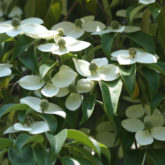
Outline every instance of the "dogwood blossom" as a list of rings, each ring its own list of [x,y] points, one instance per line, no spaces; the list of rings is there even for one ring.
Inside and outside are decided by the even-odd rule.
[[[41,99],[37,97],[29,96],[26,97],[22,98],[21,97],[20,102],[21,104],[25,104],[27,105],[35,111],[39,113],[52,114],[58,115],[64,118],[66,117],[66,113],[63,111],[61,107],[53,103],[48,102],[46,99]]]
[[[14,37],[20,34],[28,33],[31,34],[35,34],[39,32],[40,30],[40,32],[46,29],[45,27],[40,25],[41,23],[42,25],[43,21],[42,19],[33,17],[22,20],[18,19],[20,18],[14,17],[12,20],[6,21],[0,23],[0,33],[5,33],[11,37]]]
[[[76,19],[74,23],[68,21],[64,21],[57,24],[52,27],[53,30],[59,30],[57,29],[62,28],[64,31],[64,35],[72,37],[76,39],[80,37],[84,34],[85,30],[87,32],[94,32],[102,30],[106,27],[105,26],[102,22],[96,21],[94,20],[94,16],[85,16],[87,17],[83,17],[79,19]]]
[[[63,55],[70,52],[75,52],[80,51],[84,49],[85,49],[91,45],[89,42],[88,42],[77,40],[71,37],[58,37],[56,38],[55,39],[55,43],[50,43],[39,45],[37,48],[41,51],[46,52],[50,52],[57,55]]]
[[[12,72],[10,68],[13,66],[11,64],[7,64],[3,63],[5,64],[0,64],[0,77],[3,77],[11,75],[11,71]]]
[[[155,2],[157,0],[139,0],[139,3],[146,5],[150,4]]]
[[[79,79],[75,85],[75,82],[74,82],[70,85],[64,88],[60,88],[59,92],[57,93],[56,97],[63,97],[69,94],[69,95],[66,100],[65,103],[66,108],[69,110],[74,111],[78,109],[80,107],[83,100],[83,95],[81,94],[89,92],[93,89],[94,85],[94,82],[90,80],[86,79],[80,79],[80,81]]]
[[[113,60],[117,59],[118,63],[122,65],[130,65],[136,63],[142,63],[146,64],[155,63],[157,62],[157,58],[153,55],[152,54],[145,51],[141,49],[136,48],[132,48],[128,50],[118,50],[114,52],[111,53],[111,55]]]
[[[86,77],[88,78],[86,79],[97,81],[103,80],[104,81],[112,81],[118,78],[119,76],[118,72],[118,68],[114,65],[112,64],[108,64],[108,62],[107,58],[97,58],[92,60],[91,63],[87,61],[80,59],[75,59],[75,58],[73,59],[75,66],[75,67],[77,71],[81,76]]]
[[[136,26],[123,26],[119,24],[120,23],[116,21],[112,21],[111,26],[108,27],[104,30],[103,30],[96,32],[92,33],[92,35],[100,35],[110,33],[120,33],[124,32],[127,33],[131,33],[135,32],[140,31],[140,27]]]
[[[164,123],[164,119],[162,114],[161,114],[159,110],[155,109],[152,115],[150,114],[144,115],[148,110],[148,106],[143,107],[143,106],[139,104],[137,105],[133,105],[127,108],[126,112],[126,116],[129,118],[122,121],[121,124],[127,131],[131,132],[135,132],[135,137],[137,142],[141,145],[148,145],[152,143],[153,143],[154,139],[161,141],[165,141],[165,127],[163,127]],[[143,122],[141,119],[143,116]]]
[[[27,132],[31,134],[38,134],[43,133],[49,131],[49,124],[48,126],[47,122],[41,121],[36,121],[38,122],[34,122],[29,125],[28,124],[16,123],[12,126],[7,129],[4,133],[5,134],[11,133],[15,133],[18,132],[23,131]]]

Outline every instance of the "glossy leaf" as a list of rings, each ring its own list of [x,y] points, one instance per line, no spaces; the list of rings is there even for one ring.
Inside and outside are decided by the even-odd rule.
[[[86,95],[84,99],[83,98],[82,107],[83,114],[82,119],[80,123],[81,124],[82,124],[88,120],[91,116],[93,113],[95,105],[96,97],[97,96],[91,95]]]
[[[116,80],[112,82],[107,83],[103,82],[100,82],[100,86],[103,100],[105,111],[107,116],[110,118],[114,117],[115,113],[116,115],[118,105],[119,99],[121,93],[122,87],[122,82],[119,78],[118,80]]]

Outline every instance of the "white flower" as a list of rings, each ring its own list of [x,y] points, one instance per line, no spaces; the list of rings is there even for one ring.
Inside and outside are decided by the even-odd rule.
[[[23,13],[22,9],[20,7],[16,6],[10,11],[10,13],[8,15],[9,18],[12,18],[16,16],[21,16]]]
[[[53,39],[59,34],[57,31],[51,30],[47,30],[46,27],[44,31],[44,29],[41,31],[37,31],[39,32],[35,34],[25,33],[25,34],[30,37],[36,39],[44,39],[48,40]]]
[[[101,35],[109,33],[120,33],[124,32],[127,33],[131,33],[135,32],[140,31],[140,27],[136,26],[122,26],[118,23],[120,22],[114,21],[112,21],[111,26],[108,27],[104,30],[103,30],[96,32],[92,33],[92,35]]]
[[[74,70],[73,72],[73,69],[65,65],[62,65],[60,69],[54,76],[51,81],[52,81],[53,85],[54,84],[59,88],[63,88],[68,86],[74,82],[77,76],[77,74]]]
[[[118,78],[119,76],[118,72],[118,68],[114,65],[112,64],[108,64],[108,62],[107,58],[96,58],[91,61],[91,63],[88,62],[88,61],[76,59],[73,59],[75,66],[76,69],[79,74],[84,77],[87,77],[87,79],[97,81],[103,80],[104,81],[112,81]]]
[[[10,64],[0,64],[0,77],[3,77],[11,75],[12,72],[10,68],[13,66]]]
[[[28,96],[24,98],[22,98],[21,97],[20,102],[21,104],[25,104],[27,105],[35,111],[39,113],[52,114],[58,115],[64,118],[66,117],[66,114],[61,107],[55,104],[49,102],[45,99],[41,99],[36,97]]]
[[[28,75],[21,78],[18,83],[19,83],[20,86],[25,89],[34,91],[37,90],[41,89],[41,93],[45,96],[48,97],[52,97],[56,95],[58,93],[59,89],[56,85],[51,82],[51,77],[46,77],[47,75],[48,70],[49,72],[49,67],[44,64],[40,66],[39,71],[40,69],[40,73],[39,77],[38,75]]]
[[[0,33],[5,33],[11,37],[14,37],[20,34],[28,33],[29,34],[38,34],[39,30],[41,32],[47,28],[43,27],[45,26],[39,25],[43,23],[43,20],[39,18],[34,18],[36,17],[29,18],[22,20],[22,21],[15,17],[15,18],[11,19],[13,20],[5,21],[0,23]]]
[[[47,123],[47,122],[42,121],[39,121],[35,122],[29,125],[28,124],[16,123],[12,126],[7,129],[4,133],[5,134],[18,132],[23,131],[25,131],[31,134],[38,134],[43,133],[49,131],[49,127]]]
[[[147,114],[144,118],[142,123],[141,119],[144,115],[144,113],[148,111],[148,106],[142,107],[142,105],[133,105],[129,107],[128,107],[126,111],[126,116],[129,117],[129,118],[122,121],[121,124],[127,131],[131,132],[135,132],[135,137],[137,142],[141,145],[148,145],[152,143],[153,143],[154,139],[161,141],[165,141],[165,127],[163,127],[164,123],[164,119],[162,114],[161,114],[159,110],[156,109],[151,116],[151,114]]]
[[[129,65],[133,64],[137,62],[138,63],[142,63],[146,64],[155,63],[157,62],[157,58],[153,55],[141,49],[136,48],[132,48],[128,50],[119,50],[111,53],[111,55],[113,60],[118,59],[116,60],[120,63],[118,64],[125,65]]]
[[[157,0],[139,0],[139,3],[146,5],[150,4],[155,2]]]
[[[64,35],[72,37],[76,39],[80,37],[84,34],[85,30],[87,32],[94,32],[102,30],[105,28],[105,25],[102,23],[98,21],[96,21],[94,20],[94,16],[85,16],[87,17],[83,17],[79,19],[76,19],[74,23],[66,21],[61,22],[57,24],[52,27],[53,30],[59,30],[57,29],[62,28],[64,31]]]
[[[73,83],[67,87],[63,88],[60,89],[56,96],[57,97],[63,97],[69,94],[69,95],[66,100],[65,103],[66,108],[72,111],[74,111],[78,109],[80,107],[83,100],[83,95],[81,94],[89,92],[93,89],[94,85],[94,82],[90,80],[86,79],[81,79],[77,81],[76,86],[75,83]]]
[[[49,43],[41,45],[40,44],[37,48],[41,51],[46,52],[50,52],[57,55],[61,55],[65,54],[69,52],[75,52],[80,51],[84,49],[85,49],[91,45],[89,42],[88,42],[77,40],[71,37],[57,37],[59,38],[55,38],[55,42],[57,43]]]

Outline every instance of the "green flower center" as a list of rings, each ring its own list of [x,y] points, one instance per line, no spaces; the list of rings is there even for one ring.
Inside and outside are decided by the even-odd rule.
[[[95,63],[91,63],[89,66],[89,70],[92,72],[96,72],[96,71],[98,68],[97,64]]]
[[[132,59],[135,58],[137,52],[136,49],[132,48],[130,49],[129,50],[129,54]]]
[[[60,38],[60,40],[59,38],[57,42],[58,46],[62,49],[65,48],[66,42],[64,39]]]
[[[64,36],[64,32],[63,28],[58,28],[57,31],[59,36]]]
[[[112,21],[111,24],[112,29],[119,29],[120,25],[118,21]]]
[[[18,28],[20,25],[20,19],[16,17],[13,18],[11,23],[14,28]]]
[[[76,86],[74,84],[70,84],[72,85],[69,85],[68,89],[70,93],[72,93],[76,92]]]
[[[41,110],[44,111],[48,108],[49,104],[49,103],[46,99],[42,99],[40,103]]]
[[[74,23],[77,27],[82,28],[82,25],[83,23],[81,19],[76,19],[74,22]]]
[[[149,121],[145,122],[144,126],[145,124],[145,129],[149,130],[153,128],[153,124]]]

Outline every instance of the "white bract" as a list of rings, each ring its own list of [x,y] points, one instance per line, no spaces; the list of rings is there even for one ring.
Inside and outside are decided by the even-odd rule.
[[[97,58],[92,60],[90,64],[88,61],[76,59],[75,58],[73,59],[75,66],[75,67],[77,71],[81,76],[86,77],[88,78],[86,79],[97,81],[103,80],[104,81],[112,81],[118,78],[119,76],[118,68],[114,65],[112,64],[108,64],[108,62],[107,58]]]
[[[73,83],[67,87],[63,88],[60,89],[56,96],[57,97],[63,97],[69,94],[69,95],[66,100],[65,103],[66,108],[69,110],[74,111],[78,109],[81,105],[83,99],[83,95],[81,94],[89,92],[93,89],[94,85],[94,82],[90,80],[86,79],[81,79],[79,80],[78,80],[76,84],[74,83]]]
[[[165,141],[165,127],[163,127],[164,123],[164,119],[162,114],[161,114],[159,110],[155,109],[152,115],[150,114],[144,115],[147,111],[148,113],[148,106],[142,107],[142,105],[138,104],[140,105],[133,105],[127,108],[126,112],[126,116],[129,117],[129,118],[122,121],[121,124],[127,131],[131,132],[135,132],[135,137],[137,142],[141,145],[148,145],[152,143],[153,143],[154,139],[161,141]],[[143,122],[141,119],[143,116],[144,116]]]
[[[12,72],[10,68],[13,66],[11,64],[7,64],[3,63],[5,64],[0,64],[0,77],[3,77],[11,75]]]
[[[59,30],[57,29],[62,28],[64,31],[64,35],[72,37],[76,39],[80,37],[84,34],[85,30],[87,32],[95,32],[105,29],[105,25],[102,23],[98,21],[96,21],[94,20],[94,16],[85,16],[87,17],[83,17],[79,19],[76,19],[74,23],[68,21],[64,21],[57,24],[52,27],[53,30]]]
[[[56,38],[55,36],[55,43],[50,43],[39,45],[37,48],[41,51],[46,52],[50,52],[57,55],[63,55],[70,52],[77,52],[85,49],[91,45],[89,42],[88,42],[77,40],[71,37],[58,37]]]
[[[111,26],[108,27],[104,30],[103,30],[96,32],[92,33],[92,35],[101,35],[109,33],[123,33],[123,32],[127,33],[131,33],[135,32],[140,31],[140,27],[136,26],[123,26],[119,24],[120,23],[116,21],[112,21]]]
[[[155,0],[139,0],[140,3],[143,4],[147,5],[153,3],[157,1]]]
[[[119,50],[111,53],[111,55],[113,60],[117,60],[119,64],[124,65],[130,65],[136,63],[142,63],[146,64],[155,63],[157,62],[157,58],[152,54],[142,50],[143,49],[134,48],[132,48],[128,50]]]
[[[54,76],[51,81],[52,81],[53,85],[54,84],[59,88],[64,88],[68,86],[74,82],[77,76],[77,73],[71,68],[65,65],[62,65],[60,68],[60,69]]]
[[[6,21],[0,23],[0,33],[5,33],[11,37],[14,37],[20,34],[28,33],[29,34],[38,34],[39,30],[41,32],[47,28],[43,27],[45,26],[39,25],[43,23],[43,20],[39,18],[34,18],[36,17],[29,18],[22,20],[21,20],[18,18],[14,17],[12,20]]]
[[[66,117],[66,114],[61,107],[53,103],[51,103],[44,99],[41,99],[36,97],[30,96],[26,96],[28,97],[22,98],[21,97],[20,102],[21,104],[25,104],[27,105],[35,111],[39,113],[52,114],[58,115],[64,118]]]
[[[36,121],[38,122],[34,122],[28,125],[29,124],[16,123],[12,126],[7,129],[4,133],[5,134],[11,133],[15,133],[18,132],[23,131],[27,132],[31,134],[38,134],[43,133],[49,131],[49,124],[48,126],[47,122],[41,121]]]

